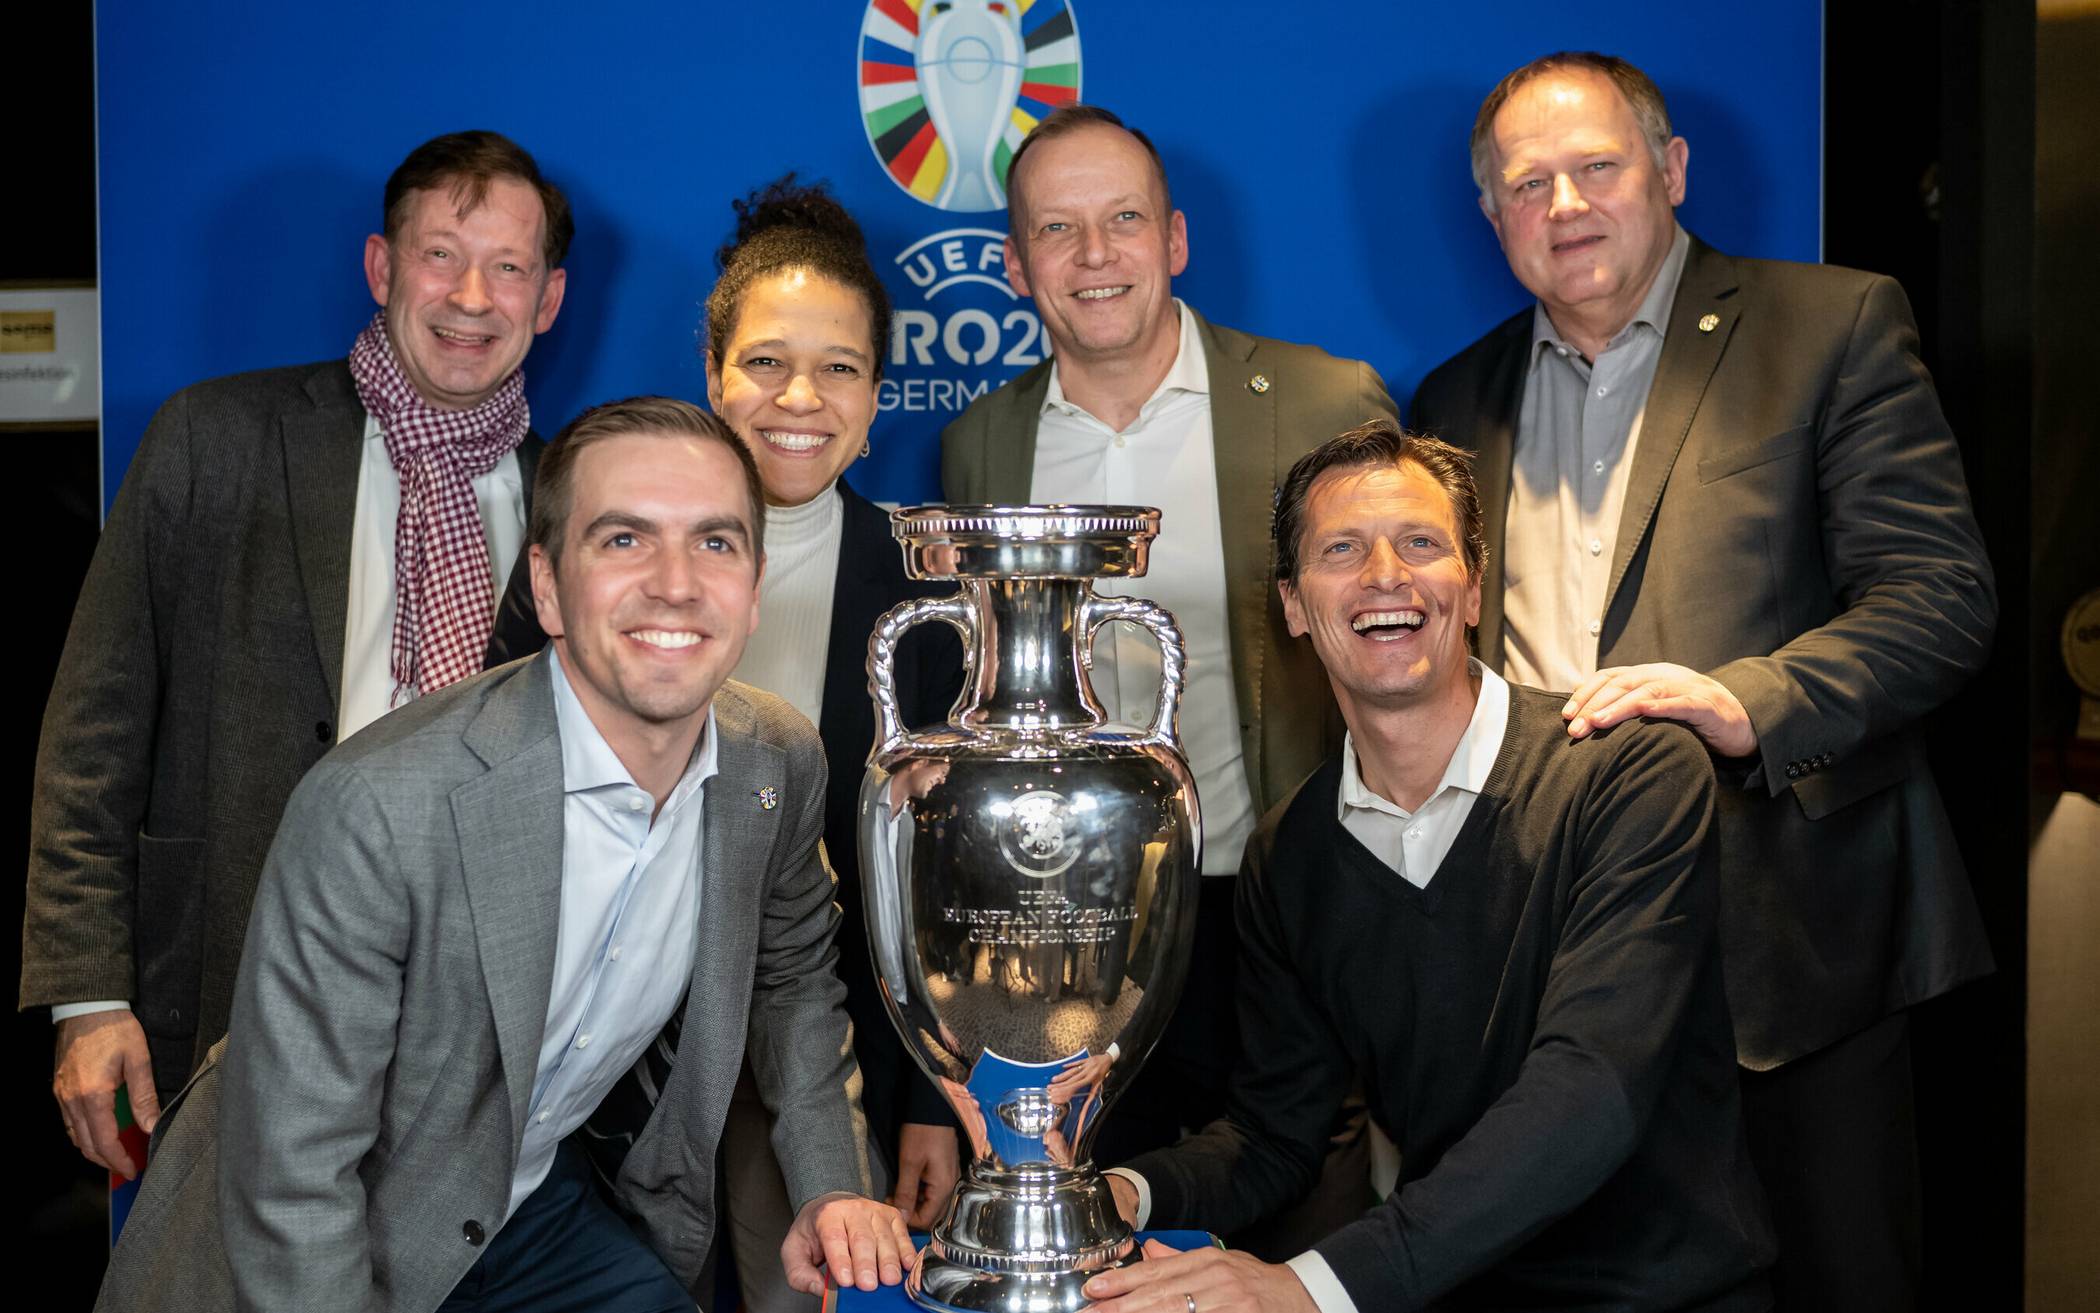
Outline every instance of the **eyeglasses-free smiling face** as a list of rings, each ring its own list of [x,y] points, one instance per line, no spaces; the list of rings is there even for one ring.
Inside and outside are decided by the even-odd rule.
[[[1578,314],[1613,333],[1631,320],[1667,255],[1675,234],[1674,208],[1685,196],[1688,149],[1682,138],[1671,138],[1659,164],[1629,104],[1609,78],[1583,70],[1545,74],[1517,89],[1494,117],[1488,195],[1481,202],[1516,278],[1543,303],[1563,333],[1581,332]]]
[[[1466,631],[1479,620],[1481,589],[1465,565],[1456,513],[1444,488],[1420,465],[1405,463],[1332,468],[1315,480],[1307,497],[1296,581],[1280,585],[1287,622],[1293,636],[1309,635],[1344,709],[1391,710],[1453,696],[1468,682]]]
[[[870,309],[861,294],[834,280],[799,268],[754,281],[746,293],[719,365],[709,360],[709,400],[713,411],[731,427],[753,453],[769,505],[799,506],[826,492],[861,451],[876,411],[876,366]]]
[[[467,410],[488,398],[523,361],[535,336],[553,326],[564,295],[566,270],[546,268],[542,240],[544,208],[536,190],[518,179],[492,179],[482,203],[462,216],[452,187],[443,186],[412,192],[407,215],[391,242],[377,233],[366,240],[365,261],[369,290],[385,311],[387,331],[404,374],[425,402],[440,409]]]
[[[1156,169],[1144,147],[1126,131],[1107,125],[1092,125],[1038,143],[1024,155],[1012,191],[1020,235],[1006,242],[1007,278],[1018,293],[1032,297],[1060,359],[1110,361],[1142,355],[1180,327],[1170,283],[1187,265],[1186,224],[1181,212],[1170,210]]]
[[[757,621],[760,562],[754,557],[746,479],[734,454],[721,441],[685,436],[630,434],[600,439],[576,455],[571,506],[558,567],[540,546],[532,547],[531,569],[537,613],[587,714],[617,752],[631,739],[665,728],[698,730],[713,694],[733,670]]]

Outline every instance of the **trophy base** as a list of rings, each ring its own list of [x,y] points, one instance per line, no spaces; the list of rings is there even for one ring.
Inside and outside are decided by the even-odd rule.
[[[1085,1283],[1099,1272],[1142,1261],[1142,1254],[1133,1243],[1124,1257],[1102,1263],[1093,1269],[1046,1272],[996,1272],[968,1266],[937,1254],[929,1244],[907,1281],[907,1291],[917,1306],[947,1313],[1078,1313],[1092,1302],[1082,1293]]]
[[[1089,1170],[1010,1173],[983,1171],[972,1165],[906,1281],[906,1291],[918,1306],[947,1313],[1076,1313],[1089,1305],[1082,1286],[1097,1273],[1141,1261],[1142,1254],[1129,1227],[1116,1215],[1106,1182]]]

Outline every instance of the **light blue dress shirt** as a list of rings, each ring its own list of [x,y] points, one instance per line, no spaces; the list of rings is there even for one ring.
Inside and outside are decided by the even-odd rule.
[[[637,785],[586,714],[554,653],[548,653],[563,762],[564,798],[561,910],[552,985],[534,1086],[511,1192],[511,1212],[543,1182],[560,1141],[579,1127],[663,1028],[688,991],[700,908],[704,783],[717,773],[717,733],[712,708],[687,769],[652,822],[653,797]]]

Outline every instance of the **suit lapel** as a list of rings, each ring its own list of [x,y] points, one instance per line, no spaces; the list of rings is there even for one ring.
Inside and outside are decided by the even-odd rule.
[[[765,884],[780,817],[790,814],[799,803],[786,797],[785,759],[781,751],[756,739],[751,708],[734,686],[725,685],[714,698],[718,772],[706,785],[701,852],[701,918],[678,1049],[704,1055],[700,1061],[675,1062],[660,1106],[701,1107],[676,1095],[697,1081],[702,1083],[701,1093],[725,1101],[738,1067],[720,1059],[744,1044],[749,1008],[731,1006],[751,993]],[[712,1098],[702,1098],[701,1105],[716,1106]],[[768,793],[779,802],[766,807]]]
[[[880,602],[892,592],[886,588],[880,561],[860,546],[888,536],[884,514],[841,481],[835,487],[843,504],[840,552],[835,577],[830,631],[819,711],[819,728],[827,743],[869,705],[866,674],[867,638],[880,618]],[[834,762],[835,771],[858,769],[859,760]]]
[[[1488,668],[1500,670],[1503,658],[1503,581],[1501,572],[1506,540],[1506,523],[1514,448],[1522,402],[1528,379],[1531,312],[1527,310],[1504,325],[1479,397],[1478,421],[1472,433],[1456,435],[1461,441],[1472,441],[1476,455],[1475,480],[1481,499],[1487,559],[1478,632],[1479,657]]]
[[[1273,555],[1270,534],[1274,493],[1279,476],[1276,453],[1278,400],[1292,380],[1279,377],[1258,393],[1250,384],[1258,341],[1243,333],[1215,326],[1196,313],[1208,377],[1210,416],[1226,585],[1226,619],[1237,706],[1244,709],[1259,707],[1269,600],[1273,584]],[[1264,775],[1259,735],[1242,735],[1248,776],[1259,792]]]
[[[1654,382],[1651,386],[1625,492],[1604,611],[1609,616],[1620,585],[1653,520],[1657,505],[1708,385],[1730,339],[1740,310],[1734,295],[1738,285],[1732,260],[1693,238],[1676,296]],[[1711,328],[1701,327],[1708,315],[1715,317]]]
[[[465,744],[490,765],[487,773],[455,789],[450,797],[477,944],[517,1134],[522,1133],[535,1079],[548,1008],[560,920],[564,825],[563,767],[547,656],[544,652],[525,671],[494,692],[465,735]]]
[[[348,368],[337,365],[311,379],[306,388],[315,408],[283,416],[280,423],[294,548],[319,657],[333,703],[341,700],[349,570],[365,416],[349,380]]]
[[[992,409],[982,433],[983,498],[990,503],[1018,504],[1032,500],[1033,464],[1042,407],[1047,394],[1052,362],[1047,359],[1015,379],[1013,383],[993,395],[1006,401],[1006,409]]]

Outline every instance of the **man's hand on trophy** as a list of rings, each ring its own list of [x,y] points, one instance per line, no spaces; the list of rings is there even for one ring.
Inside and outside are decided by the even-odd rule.
[[[780,1250],[784,1273],[791,1288],[821,1297],[828,1283],[868,1291],[899,1283],[917,1257],[902,1215],[892,1206],[847,1193],[837,1192],[816,1197],[805,1204],[795,1219]]]
[[[897,1185],[890,1201],[913,1227],[928,1228],[937,1220],[959,1178],[959,1152],[953,1127],[909,1122],[900,1125]]]
[[[1087,1282],[1083,1292],[1091,1300],[1090,1313],[1281,1313],[1318,1313],[1318,1307],[1290,1267],[1264,1263],[1243,1252],[1209,1248],[1179,1252],[1155,1240],[1147,1240],[1144,1250],[1146,1261],[1100,1274]],[[1119,1178],[1110,1177],[1112,1190]]]

